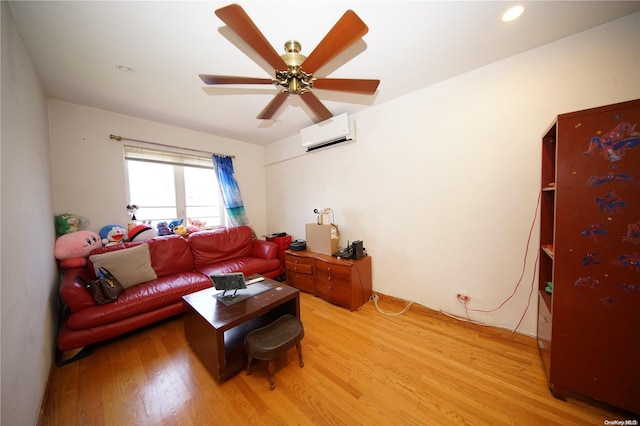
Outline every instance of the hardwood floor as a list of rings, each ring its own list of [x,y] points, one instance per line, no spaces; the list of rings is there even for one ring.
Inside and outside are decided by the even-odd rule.
[[[221,385],[217,384],[190,349],[184,335],[182,317],[176,318],[97,347],[92,355],[62,367],[53,367],[43,408],[38,425],[345,425],[503,425],[548,425],[552,424],[603,425],[605,420],[629,420],[629,414],[595,402],[572,397],[565,402],[553,398],[547,389],[543,368],[534,339],[519,335],[510,338],[508,331],[481,327],[461,322],[417,305],[401,316],[384,316],[371,301],[358,312],[350,312],[307,294],[301,294],[301,310],[305,333],[302,345],[305,367],[299,368],[295,348],[276,361],[275,390],[270,392],[265,362],[256,362],[249,377],[241,372]],[[400,312],[405,303],[382,295],[379,307],[386,312]]]

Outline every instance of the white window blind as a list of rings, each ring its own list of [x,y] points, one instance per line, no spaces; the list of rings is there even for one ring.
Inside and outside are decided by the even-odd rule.
[[[144,147],[124,145],[123,150],[126,167],[127,194],[128,202],[137,206],[136,218],[140,221],[150,221],[155,228],[158,223],[182,219],[184,225],[188,225],[188,219],[195,219],[206,223],[207,227],[215,227],[224,226],[226,222],[224,206],[212,158],[179,152],[160,150]]]
[[[132,160],[182,166],[196,167],[213,169],[212,158],[208,158],[203,156],[198,156],[191,154],[186,154],[178,152],[172,152],[125,145],[124,148],[125,160]]]

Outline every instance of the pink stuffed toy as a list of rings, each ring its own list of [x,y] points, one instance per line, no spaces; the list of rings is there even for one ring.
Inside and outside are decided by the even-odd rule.
[[[66,269],[85,266],[87,263],[87,257],[92,250],[96,248],[102,247],[101,237],[96,233],[86,230],[82,230],[62,235],[55,241],[54,254],[55,258],[58,259],[61,267]]]
[[[201,221],[198,219],[194,219],[188,218],[188,222],[187,229],[188,233],[191,233],[200,231],[204,229],[206,224],[206,222]]]

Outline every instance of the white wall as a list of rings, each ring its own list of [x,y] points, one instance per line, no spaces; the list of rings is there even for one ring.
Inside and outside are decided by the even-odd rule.
[[[124,164],[122,148],[123,142],[118,142],[109,138],[110,134],[135,139],[211,152],[235,155],[234,168],[249,220],[258,236],[266,233],[265,174],[263,165],[264,148],[260,146],[102,110],[50,99],[49,104],[51,145],[53,172],[54,206],[56,214],[70,212],[89,219],[89,229],[97,232],[104,226],[110,224],[126,225],[129,219],[125,206],[130,202],[125,195]]]
[[[492,310],[513,293],[523,269],[528,236],[536,208],[540,175],[541,136],[556,114],[628,100],[640,97],[640,13],[461,75],[353,116],[358,128],[358,142],[303,155],[298,136],[267,146],[267,216],[269,232],[284,231],[304,240],[304,224],[315,221],[314,208],[331,207],[342,233],[341,244],[361,238],[373,261],[373,290],[417,302],[430,308],[464,316],[464,311],[455,298],[456,291],[465,290],[471,297],[470,308]],[[472,319],[513,330],[528,304],[538,245],[536,221],[523,279],[513,299],[496,313],[470,313]],[[535,292],[520,332],[535,336],[537,299]]]
[[[38,82],[7,3],[0,3],[1,25],[2,100],[1,151],[1,264],[0,280],[1,300],[1,425],[30,425],[35,424],[52,362],[56,324],[57,269],[52,254],[54,239],[52,191],[50,181],[50,165],[46,102],[44,94]]]

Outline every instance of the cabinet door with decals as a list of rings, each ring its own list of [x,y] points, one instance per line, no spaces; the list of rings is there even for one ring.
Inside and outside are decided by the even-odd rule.
[[[627,102],[558,116],[555,197],[555,219],[553,244],[552,343],[550,382],[556,386],[640,413],[640,266],[640,100]]]

